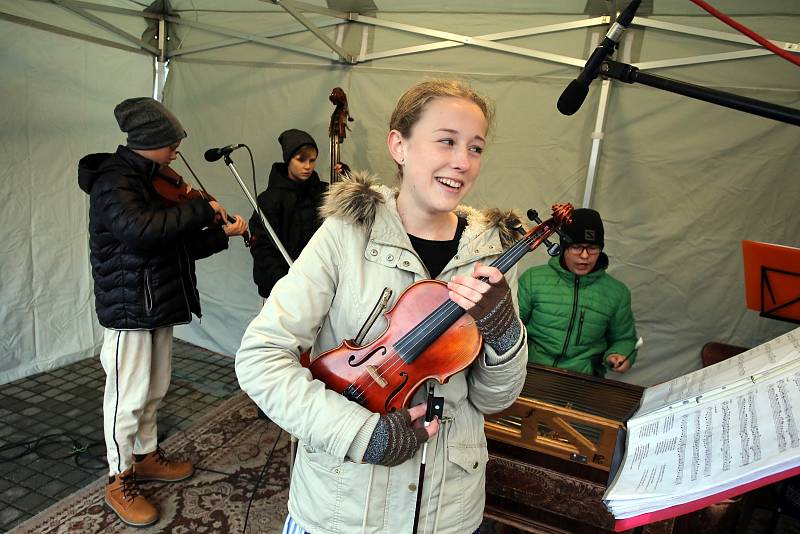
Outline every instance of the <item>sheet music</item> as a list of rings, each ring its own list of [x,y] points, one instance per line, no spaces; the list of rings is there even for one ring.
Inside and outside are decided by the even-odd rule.
[[[800,356],[800,327],[766,343],[714,365],[677,378],[668,382],[648,388],[643,395],[640,407],[635,416],[641,416],[674,404],[690,400],[700,395],[733,387],[740,386],[759,373],[764,373],[785,365],[789,365]]]
[[[644,418],[632,418],[628,423],[628,446],[620,471],[604,497],[611,512],[619,519],[691,501],[800,465],[800,348],[796,347],[799,335],[797,330],[757,354],[760,358],[778,363],[788,355],[781,349],[788,344],[794,357],[793,365],[773,366],[772,370],[779,369],[792,371],[755,373],[755,380],[747,380],[748,385],[727,389],[722,395],[703,395],[688,403],[681,402]],[[736,362],[728,368],[740,373],[741,362]],[[706,374],[704,380],[717,380]]]

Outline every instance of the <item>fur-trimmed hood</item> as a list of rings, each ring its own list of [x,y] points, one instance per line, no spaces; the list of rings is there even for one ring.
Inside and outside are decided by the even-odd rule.
[[[355,337],[379,347],[397,346],[396,339],[410,337],[399,331],[388,313],[375,315],[368,310],[379,310],[381,301],[410,326],[431,316],[447,297],[447,287],[440,283],[413,284],[430,279],[430,273],[405,231],[396,209],[395,191],[375,185],[364,175],[332,185],[322,212],[327,218],[284,277],[278,281],[262,309],[248,327],[236,356],[236,372],[242,389],[279,424],[288,423],[300,441],[288,503],[289,514],[308,531],[335,534],[358,532],[411,532],[414,515],[393,513],[414,506],[415,494],[397,487],[396,481],[417,479],[419,464],[413,459],[379,471],[354,463],[362,460],[369,438],[378,422],[379,415],[307,378],[309,371],[295,364],[300,352],[311,346],[311,360]],[[421,514],[438,523],[440,533],[474,532],[483,520],[486,454],[483,413],[498,413],[512,404],[524,386],[527,339],[524,327],[516,345],[503,355],[478,340],[470,367],[449,377],[445,384],[436,384],[437,394],[444,398],[442,416],[445,431],[438,433],[437,446],[429,450],[432,465],[448,464],[461,474],[437,479],[438,488],[424,503]],[[445,283],[455,276],[472,276],[476,261],[488,265],[502,253],[498,227],[505,218],[459,207],[469,220],[455,253],[435,279]],[[516,310],[517,266],[512,264],[505,274]],[[424,399],[424,386],[408,400],[413,405]],[[361,351],[372,354],[370,362],[378,365],[380,348]],[[472,239],[466,235],[481,223],[483,230]],[[406,345],[408,353],[420,350],[421,344]],[[415,336],[415,340],[429,344],[432,337]],[[294,397],[282,394],[290,383]],[[343,499],[339,488],[347,488],[349,498]],[[475,323],[468,318],[458,325],[471,326]],[[344,469],[329,468],[344,463]],[[472,332],[465,337],[477,339]]]
[[[321,218],[339,217],[369,228],[373,225],[378,207],[396,196],[398,190],[376,183],[376,177],[365,172],[353,172],[349,177],[331,186],[320,208]],[[468,224],[464,235],[477,234],[488,229],[497,228],[503,248],[508,249],[521,238],[520,230],[521,224],[520,216],[513,210],[503,210],[496,208],[480,210],[464,205],[460,205],[454,210],[457,215],[467,218]]]

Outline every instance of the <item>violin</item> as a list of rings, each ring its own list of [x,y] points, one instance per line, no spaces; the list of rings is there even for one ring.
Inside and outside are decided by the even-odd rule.
[[[336,166],[340,164],[340,145],[346,137],[346,132],[349,128],[346,122],[351,122],[355,120],[349,115],[349,107],[347,97],[344,91],[339,87],[335,87],[329,95],[329,100],[336,106],[331,116],[329,127],[330,149],[330,183],[333,184],[341,180],[341,173],[336,171]]]
[[[338,347],[320,354],[308,367],[313,377],[324,382],[326,386],[376,413],[383,414],[396,411],[408,406],[412,396],[425,381],[434,379],[443,384],[452,376],[468,367],[480,353],[484,341],[473,319],[458,305],[449,299],[447,284],[438,280],[421,280],[408,287],[389,311],[384,314],[388,323],[387,329],[372,343],[359,347],[347,339]],[[540,223],[491,264],[504,274],[525,255],[543,243],[552,248],[547,239],[563,225],[572,222],[572,204],[557,204],[552,207],[553,216],[542,223],[534,213],[534,219]]]
[[[214,197],[209,194],[200,183],[202,190],[195,189],[179,174],[167,165],[161,165],[153,178],[152,184],[156,191],[169,205],[173,205],[196,199],[203,199],[207,201],[217,201]],[[243,236],[245,246],[250,247],[250,238],[249,234],[246,230]],[[228,215],[227,222],[232,223],[236,221],[232,216]],[[216,224],[222,224],[222,220],[216,220]]]
[[[171,205],[177,204],[191,200],[198,199],[203,199],[209,201],[215,200],[212,196],[200,190],[195,189],[180,175],[170,167],[166,165],[162,165],[154,176],[152,183],[158,194]]]

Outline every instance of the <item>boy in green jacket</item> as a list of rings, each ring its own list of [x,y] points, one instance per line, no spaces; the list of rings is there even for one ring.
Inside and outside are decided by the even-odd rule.
[[[618,373],[625,373],[635,361],[637,336],[628,287],[605,272],[609,262],[604,250],[604,230],[600,215],[596,210],[582,208],[574,211],[572,224],[563,227],[562,250],[561,255],[550,259],[549,263],[528,269],[519,279],[518,296],[521,318],[527,329],[529,362],[566,369],[571,371],[603,377],[607,367]]]

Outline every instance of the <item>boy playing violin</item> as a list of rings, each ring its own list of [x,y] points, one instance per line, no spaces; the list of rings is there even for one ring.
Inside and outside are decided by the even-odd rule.
[[[170,383],[173,325],[190,323],[192,314],[201,315],[199,295],[196,286],[195,261],[226,249],[229,236],[243,235],[247,229],[246,222],[237,214],[231,224],[220,225],[216,221],[227,221],[227,213],[218,202],[198,198],[179,203],[167,202],[159,196],[152,182],[160,168],[174,161],[178,147],[187,134],[177,118],[158,101],[144,97],[125,100],[115,107],[114,114],[121,130],[127,134],[127,146],[119,146],[115,153],[88,154],[79,161],[78,184],[90,197],[89,227],[90,250],[97,317],[105,330],[100,359],[107,376],[104,397],[104,430],[110,477],[105,490],[105,503],[127,524],[140,527],[154,524],[160,516],[156,507],[140,494],[136,481],[149,480],[172,482],[191,477],[194,469],[190,463],[168,460],[157,442],[156,413]]]

